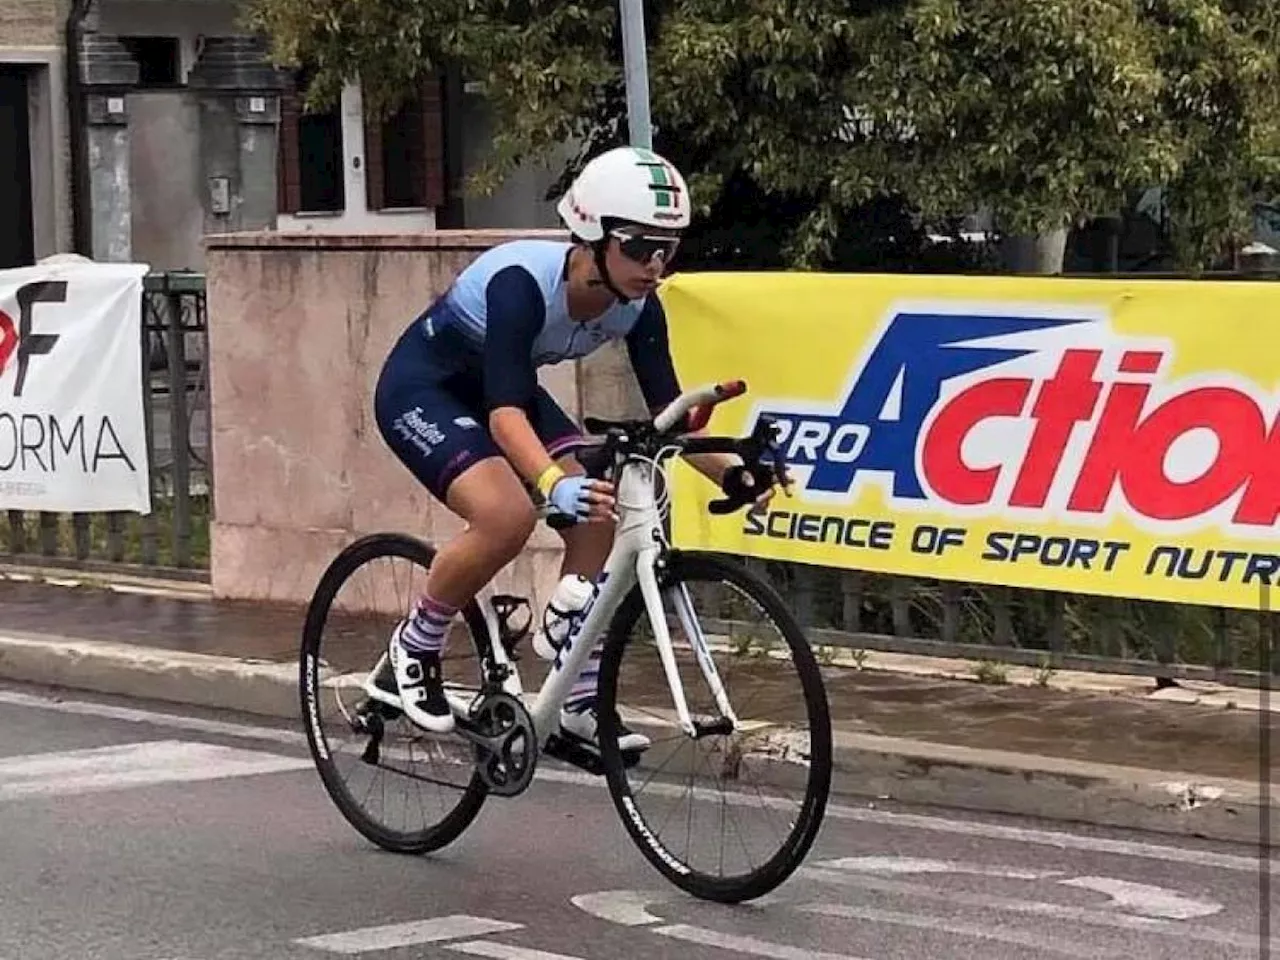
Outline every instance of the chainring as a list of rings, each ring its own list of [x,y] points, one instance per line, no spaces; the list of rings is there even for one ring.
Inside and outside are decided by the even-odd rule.
[[[483,738],[484,742],[474,742],[477,771],[491,793],[508,797],[520,794],[531,784],[536,769],[539,751],[534,723],[522,701],[506,692],[497,691],[487,695],[470,711],[469,724],[474,728],[470,739]]]

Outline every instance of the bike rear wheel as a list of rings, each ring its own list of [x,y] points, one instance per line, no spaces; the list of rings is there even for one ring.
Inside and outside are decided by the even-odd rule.
[[[698,625],[740,728],[696,740],[681,729],[639,585],[632,588],[613,618],[601,659],[599,683],[600,748],[609,790],[626,829],[647,860],[673,884],[697,898],[730,903],[760,897],[785,881],[799,867],[816,837],[824,816],[832,774],[832,740],[828,703],[819,667],[800,627],[775,589],[740,563],[716,556],[672,551],[657,574],[665,616],[691,718],[711,722],[722,716],[692,647],[684,624]],[[636,766],[624,765],[617,738],[619,719],[653,741]],[[670,798],[697,775],[709,773],[719,790],[690,790],[687,810]],[[703,847],[718,824],[723,844],[727,820],[735,822],[716,857],[695,859],[694,846]],[[759,802],[764,826],[753,832],[738,825],[740,810]],[[758,833],[765,837],[758,859],[747,847]],[[747,855],[741,868],[725,870],[727,859],[737,860],[739,849]],[[688,756],[709,743],[714,743],[708,760]],[[681,616],[681,597],[689,597],[692,616]],[[754,695],[744,694],[736,679],[755,689]]]
[[[326,791],[346,820],[362,835],[386,851],[422,855],[455,841],[477,816],[489,792],[475,770],[472,748],[457,734],[436,735],[416,727],[393,706],[370,697],[362,685],[381,662],[385,685],[394,691],[394,680],[387,681],[386,646],[396,623],[409,613],[422,590],[435,551],[419,539],[387,532],[362,538],[342,549],[322,576],[308,609],[301,644],[300,695],[308,746]],[[467,689],[479,689],[489,641],[483,617],[473,602],[455,623],[443,659],[445,681]],[[355,750],[351,772],[370,774],[367,788],[349,786],[338,758],[347,739]],[[410,793],[401,803],[388,799],[387,786],[391,776]],[[406,822],[416,813],[422,816],[417,825],[391,822],[398,806]],[[419,772],[419,764],[431,764],[430,772]]]

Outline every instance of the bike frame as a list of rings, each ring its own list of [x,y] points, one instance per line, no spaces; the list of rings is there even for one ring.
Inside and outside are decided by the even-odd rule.
[[[559,729],[559,711],[596,645],[601,642],[620,603],[638,581],[682,731],[692,737],[696,733],[675,659],[674,646],[661,601],[657,565],[667,543],[654,490],[654,470],[662,470],[662,465],[641,457],[631,457],[621,464],[616,496],[618,520],[613,544],[597,582],[597,591],[577,629],[561,648],[529,710],[541,748]],[[737,731],[738,725],[687,590],[682,583],[666,591],[674,596],[676,611],[702,673],[723,715]],[[502,689],[527,703],[518,669],[500,642],[499,619],[490,599],[495,591],[488,585],[475,597],[488,629],[492,660],[510,669]],[[707,386],[684,393],[656,418],[655,425],[664,430],[696,406],[706,406],[728,398],[721,386]],[[466,717],[475,697],[446,685],[445,694],[456,717]]]

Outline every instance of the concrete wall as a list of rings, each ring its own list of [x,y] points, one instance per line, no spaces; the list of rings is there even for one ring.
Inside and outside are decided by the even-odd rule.
[[[204,261],[204,197],[206,186],[201,167],[199,105],[193,94],[181,89],[144,89],[128,93],[128,142],[131,257],[156,269],[202,269]],[[179,79],[185,83],[199,56],[200,38],[233,34],[238,31],[236,7],[225,0],[188,0],[178,3],[155,0],[99,0],[96,20],[100,33],[115,36],[167,36],[179,39]]]
[[[69,5],[69,0],[0,0],[0,45],[18,47],[61,46],[61,31]]]
[[[552,229],[560,227],[554,202],[543,199],[573,152],[571,145],[566,145],[543,163],[525,162],[512,172],[492,194],[485,196],[469,193],[463,199],[464,224],[469,228]],[[487,159],[496,130],[490,109],[479,89],[470,84],[462,99],[461,144],[463,176],[467,176]]]
[[[184,91],[139,91],[129,95],[129,114],[132,256],[156,270],[201,269],[204,261],[204,215],[201,199],[205,186],[201,171],[199,109],[195,98]]]
[[[547,231],[446,231],[395,236],[244,234],[208,238],[207,258],[212,386],[211,431],[215,517],[212,527],[211,585],[217,596],[306,602],[332,556],[359,535],[382,530],[401,530],[433,540],[447,539],[460,529],[460,521],[428,496],[386,448],[373,420],[371,395],[385,355],[405,327],[480,251],[515,235],[561,236]],[[632,377],[610,366],[624,355],[617,353],[584,364],[566,363],[542,372],[542,380],[573,417],[580,417],[579,396],[587,383],[604,399],[590,402],[592,414],[620,413],[639,396]],[[561,541],[541,524],[525,554],[498,578],[500,587],[545,600],[557,577]]]

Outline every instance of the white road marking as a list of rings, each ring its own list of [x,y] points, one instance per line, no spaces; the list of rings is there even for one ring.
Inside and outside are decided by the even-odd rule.
[[[944,891],[922,884],[802,867],[796,874],[838,885],[986,910],[998,910],[1126,930],[1164,935],[1188,941],[1198,941],[1258,952],[1260,945],[1257,935],[1237,933],[1167,921],[1048,902],[1010,898],[960,891]],[[800,906],[801,911],[839,917],[845,905],[820,903]]]
[[[1196,849],[1072,834],[1065,832],[1002,825],[976,820],[949,819],[937,816],[876,810],[832,803],[827,806],[827,816],[833,819],[1038,845],[1201,866],[1256,875],[1259,870],[1259,858]],[[206,719],[86,701],[60,700],[9,690],[0,690],[0,705],[23,706],[65,713],[142,723],[239,738],[305,745],[305,736],[299,731]],[[556,768],[540,767],[535,778],[541,781],[606,789],[603,780],[588,774]],[[723,798],[730,803],[760,805],[760,797],[726,793]],[[647,790],[662,794],[685,795],[685,788],[651,783]],[[703,791],[719,804],[722,794]],[[1280,873],[1280,857],[1271,866],[1272,872]]]
[[[934,816],[874,810],[831,805],[827,812],[829,817],[900,828],[907,828],[1054,847],[1058,848],[1172,862],[1256,874],[1259,870],[1259,858],[1196,849],[1073,834],[1064,832],[1010,826],[973,820],[956,820]],[[1272,866],[1273,872],[1280,872],[1280,860]]]
[[[600,919],[627,926],[639,926],[661,922],[662,918],[649,912],[646,906],[668,899],[669,895],[663,892],[630,890],[612,890],[574,896],[570,902],[580,909]]]
[[[1079,960],[1094,960],[1101,957],[1119,957],[1128,955],[1084,944],[1078,946],[1055,938],[1042,937],[1005,927],[973,924],[931,916],[870,908],[861,908],[840,904],[822,905],[822,910],[810,910],[829,916],[930,930],[972,938],[1031,948],[1037,951],[1056,953]]]
[[[166,783],[202,781],[298,770],[309,766],[308,762],[294,758],[203,743],[170,740],[128,744],[117,746],[0,758],[0,801],[66,794],[82,794]]]
[[[1222,911],[1223,905],[1212,901],[1200,901],[1183,897],[1162,887],[1132,882],[1114,878],[1097,876],[1085,876],[1058,881],[1061,885],[1096,891],[1110,897],[1116,905],[1141,915],[1160,919],[1185,920],[1213,915]]]
[[[352,955],[435,942],[468,938],[521,929],[521,924],[464,915],[451,915],[424,920],[370,927],[293,940],[297,945],[340,954]]]
[[[0,705],[35,708],[68,714],[161,726],[203,733],[305,746],[305,735],[299,731],[215,720],[171,713],[126,707],[92,701],[60,699],[47,696],[39,696],[14,690],[0,689]]]
[[[896,856],[867,856],[842,858],[815,863],[814,866],[859,872],[902,874],[937,874],[941,873],[960,874],[1019,880],[1035,880],[1063,876],[1063,871],[1035,871],[986,866],[981,864]]]
[[[447,949],[475,956],[491,958],[495,960],[584,960],[584,958],[495,942],[479,940],[446,945]]]
[[[1222,911],[1223,905],[1213,901],[1200,901],[1181,896],[1178,892],[1166,888],[1108,877],[1090,875],[1056,881],[1062,885],[1095,891],[1110,897],[1115,905],[1141,915],[1159,919],[1189,919],[1213,915]],[[953,873],[1032,881],[1064,876],[1062,871],[1037,872],[1014,870],[955,861],[922,860],[908,857],[851,857],[815,863],[814,867],[872,873]]]
[[[687,942],[778,960],[865,960],[853,956],[820,951],[761,940],[750,936],[736,935],[700,927],[683,924],[674,924],[667,926],[654,928],[654,932]]]

